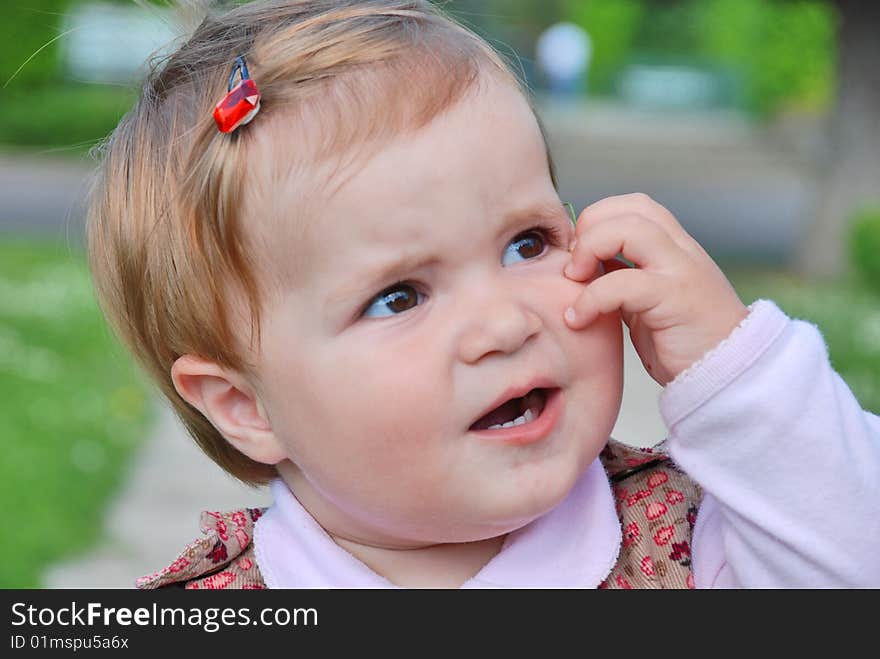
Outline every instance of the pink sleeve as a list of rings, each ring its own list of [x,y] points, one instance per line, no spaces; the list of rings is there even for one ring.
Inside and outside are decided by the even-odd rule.
[[[849,388],[831,367],[823,337],[813,324],[788,318],[774,303],[761,299],[750,307],[750,314],[726,340],[671,383],[660,396],[660,410],[669,431],[668,450],[679,466],[704,487],[706,495],[699,511],[692,544],[694,577],[697,587],[880,587],[880,428],[880,418],[862,410]]]

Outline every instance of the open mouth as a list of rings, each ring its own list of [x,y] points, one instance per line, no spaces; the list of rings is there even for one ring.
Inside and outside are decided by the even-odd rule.
[[[471,426],[469,430],[480,430],[506,428],[527,424],[540,416],[546,404],[549,390],[542,388],[531,389],[525,396],[510,399],[479,419]]]

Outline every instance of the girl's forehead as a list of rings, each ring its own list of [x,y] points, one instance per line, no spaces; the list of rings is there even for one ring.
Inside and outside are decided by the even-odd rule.
[[[484,216],[489,206],[518,201],[510,196],[521,196],[524,204],[552,189],[544,141],[529,104],[516,89],[504,84],[490,86],[462,100],[421,128],[396,132],[384,138],[356,144],[341,153],[321,154],[322,137],[292,116],[275,115],[259,129],[256,156],[249,171],[248,202],[263,229],[262,244],[283,271],[300,273],[321,265],[321,255],[334,247],[329,240],[345,241],[354,236],[390,241],[430,239],[421,225],[463,215]],[[394,221],[404,215],[406,222]]]
[[[405,102],[392,96],[385,102],[372,99],[362,113],[351,107],[343,111],[328,103],[302,103],[263,114],[254,133],[255,160],[266,165],[259,170],[268,175],[264,178],[289,185],[291,174],[310,184],[309,193],[334,191],[359,171],[380,152],[397,146],[402,142],[410,142],[427,133],[435,137],[440,135],[442,143],[464,139],[461,128],[473,123],[502,121],[509,124],[512,118],[531,125],[540,133],[530,106],[518,88],[495,75],[483,74],[452,104],[443,105],[438,98],[433,104],[429,101]],[[425,107],[444,105],[441,111],[427,112]],[[425,144],[429,148],[436,148],[435,144]]]

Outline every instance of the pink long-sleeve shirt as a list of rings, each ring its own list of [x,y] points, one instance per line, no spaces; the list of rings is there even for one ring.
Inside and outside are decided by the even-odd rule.
[[[697,587],[880,587],[880,447],[880,418],[862,410],[847,386],[831,367],[824,340],[814,324],[788,318],[773,302],[760,300],[751,306],[749,315],[729,337],[666,387],[660,397],[660,411],[669,431],[666,451],[704,490],[691,543],[694,580]],[[598,459],[583,474],[564,501],[542,517],[508,535],[501,551],[462,587],[468,587],[597,587],[616,564],[621,542],[621,532],[607,475]],[[333,542],[279,479],[271,483],[274,503],[254,527],[255,556],[269,588],[300,587],[382,588],[395,586]]]

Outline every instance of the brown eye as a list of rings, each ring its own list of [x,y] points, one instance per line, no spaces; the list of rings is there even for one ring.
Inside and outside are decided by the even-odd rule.
[[[364,317],[385,317],[398,314],[413,308],[423,301],[423,297],[413,286],[406,284],[399,284],[387,289],[374,298],[363,314]]]
[[[546,242],[544,237],[539,231],[529,231],[519,235],[508,245],[502,258],[502,265],[508,265],[523,260],[535,258],[543,253],[546,247]]]

